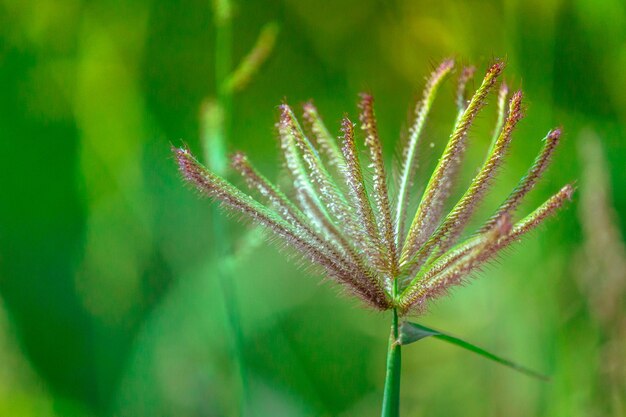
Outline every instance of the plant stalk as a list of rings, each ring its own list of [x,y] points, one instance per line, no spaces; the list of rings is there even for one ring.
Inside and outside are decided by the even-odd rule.
[[[233,47],[232,24],[232,0],[214,0],[213,5],[215,29],[215,80],[216,96],[214,102],[210,102],[204,110],[203,119],[203,143],[206,164],[218,175],[225,176],[228,165],[226,146],[231,126],[232,99],[232,92],[224,87],[232,70],[232,51]],[[223,299],[228,325],[231,331],[234,359],[239,375],[240,391],[238,416],[247,416],[248,382],[244,353],[244,338],[242,333],[240,312],[231,264],[225,260],[231,255],[233,247],[228,228],[218,208],[213,208],[211,213],[213,228],[213,238],[215,242],[220,242],[214,249],[213,255],[217,266],[217,276]]]
[[[395,307],[392,312],[392,322],[387,357],[386,374],[381,417],[399,417],[400,392],[401,366],[401,345],[397,342],[399,337],[399,323],[397,310]],[[394,299],[397,291],[397,282],[394,282],[393,293]]]

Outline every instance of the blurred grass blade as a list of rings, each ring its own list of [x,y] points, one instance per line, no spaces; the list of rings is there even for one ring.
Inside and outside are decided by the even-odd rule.
[[[438,331],[416,323],[408,322],[403,322],[400,327],[400,332],[398,340],[400,345],[407,345],[427,337],[432,336],[438,339],[446,341],[475,353],[529,376],[545,381],[549,381],[549,377],[505,359],[458,338]]]
[[[251,51],[243,59],[239,65],[232,74],[221,87],[228,92],[237,92],[242,90],[247,86],[274,49],[279,30],[278,24],[274,22],[270,22],[263,27],[255,44]]]

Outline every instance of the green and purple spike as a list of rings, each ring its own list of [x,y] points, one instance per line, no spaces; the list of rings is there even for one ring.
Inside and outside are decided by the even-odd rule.
[[[420,137],[439,88],[454,69],[453,60],[446,60],[432,72],[426,83],[423,95],[416,105],[413,122],[404,145],[397,184],[391,184],[387,174],[375,115],[373,97],[361,95],[359,119],[363,142],[369,153],[365,162],[359,155],[355,125],[347,118],[343,119],[339,143],[328,131],[313,103],[305,103],[303,117],[308,136],[287,104],[281,105],[277,127],[286,167],[293,185],[294,201],[257,171],[243,153],[239,152],[232,156],[232,167],[259,196],[259,200],[241,191],[224,179],[210,172],[187,149],[173,148],[183,178],[204,194],[222,203],[226,209],[266,228],[334,281],[375,309],[382,310],[394,309],[401,315],[422,312],[430,300],[445,294],[449,288],[462,282],[509,246],[557,212],[572,195],[574,188],[568,184],[529,215],[513,224],[515,212],[523,199],[534,187],[548,166],[561,134],[560,128],[550,131],[544,140],[544,145],[528,172],[491,217],[465,240],[460,240],[503,163],[517,124],[522,118],[522,93],[518,91],[509,96],[508,88],[503,82],[497,94],[498,115],[491,145],[483,164],[465,192],[448,213],[444,212],[466,150],[469,131],[495,85],[505,65],[499,61],[490,67],[477,91],[469,96],[467,86],[475,71],[473,67],[463,68],[458,78],[457,99],[458,115],[446,146],[426,186],[416,211],[410,217],[409,209],[417,163]],[[392,199],[391,186],[397,197]]]

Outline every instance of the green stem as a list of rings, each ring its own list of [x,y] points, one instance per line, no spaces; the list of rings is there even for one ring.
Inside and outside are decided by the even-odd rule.
[[[217,107],[219,111],[219,122],[213,126],[214,130],[211,134],[210,143],[205,143],[205,158],[211,169],[220,176],[224,176],[227,168],[226,146],[225,145],[231,125],[232,99],[232,92],[226,87],[226,83],[230,76],[232,69],[232,51],[233,47],[232,30],[232,5],[230,0],[214,0],[214,7],[216,31],[215,46],[215,83]]]
[[[215,77],[216,99],[214,103],[205,115],[203,141],[206,164],[218,175],[225,176],[228,165],[226,146],[231,126],[232,100],[232,92],[224,86],[232,73],[232,49],[233,45],[232,26],[232,4],[230,0],[214,0],[213,5],[215,17],[216,36],[215,41]],[[224,260],[228,258],[232,252],[232,244],[227,224],[223,221],[223,214],[215,207],[212,211],[213,235],[213,240],[220,243],[215,248],[213,254],[217,267],[218,280],[224,302],[225,310],[232,337],[234,360],[239,373],[240,391],[238,416],[247,416],[248,384],[244,353],[244,339],[242,331],[240,312],[232,269],[232,265]]]
[[[244,338],[242,330],[240,311],[232,269],[232,265],[224,260],[228,258],[232,252],[232,246],[230,240],[225,240],[228,235],[227,226],[223,221],[223,214],[217,209],[213,207],[211,215],[213,225],[214,237],[214,241],[220,240],[220,244],[213,253],[214,260],[217,265],[216,271],[219,285],[224,303],[226,317],[232,338],[232,345],[235,365],[238,372],[240,386],[239,409],[238,415],[243,416],[247,415],[248,388],[248,381],[244,353]]]
[[[391,331],[388,349],[385,382],[381,417],[399,417],[400,392],[401,362],[401,346],[398,342],[399,333],[398,316],[397,309],[393,308]],[[397,290],[396,284],[394,283],[393,293],[395,298]]]

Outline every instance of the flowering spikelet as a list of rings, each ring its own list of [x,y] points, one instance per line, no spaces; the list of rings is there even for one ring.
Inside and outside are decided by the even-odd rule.
[[[183,178],[204,194],[220,202],[229,210],[262,225],[348,291],[372,307],[381,310],[395,308],[401,315],[423,311],[429,300],[445,294],[450,287],[461,283],[506,248],[556,213],[573,194],[574,187],[568,184],[530,214],[514,223],[515,212],[524,198],[535,186],[545,171],[559,142],[561,129],[550,130],[539,154],[525,176],[491,216],[465,240],[460,239],[504,162],[517,124],[522,118],[522,93],[517,91],[510,98],[507,86],[502,83],[497,94],[497,119],[487,157],[466,191],[446,215],[444,210],[467,146],[469,131],[504,67],[502,62],[495,63],[488,70],[476,92],[468,95],[467,86],[475,71],[473,67],[464,68],[458,77],[456,100],[458,114],[449,139],[414,213],[407,213],[418,161],[417,150],[420,137],[439,88],[454,68],[453,60],[446,60],[435,69],[426,82],[423,94],[415,107],[414,117],[403,150],[398,183],[394,185],[397,198],[392,200],[371,95],[361,95],[359,120],[362,135],[356,134],[354,124],[346,117],[342,120],[341,136],[339,142],[329,133],[313,103],[305,103],[303,110],[306,130],[312,134],[308,138],[288,104],[281,105],[277,130],[287,169],[292,181],[295,197],[294,201],[256,170],[246,156],[240,152],[233,154],[231,166],[259,196],[259,200],[242,192],[226,180],[208,171],[185,149],[173,149]],[[368,151],[367,161],[360,160],[359,141]]]
[[[391,208],[389,195],[387,185],[387,179],[382,152],[382,147],[378,133],[377,124],[373,107],[373,98],[369,95],[363,93],[360,105],[361,111],[360,118],[362,125],[362,129],[365,133],[365,143],[370,151],[371,166],[374,170],[373,181],[373,194],[377,209],[377,220],[380,227],[380,236],[381,246],[386,254],[386,272],[392,277],[398,272],[397,255],[397,250],[395,241],[393,224],[391,216]]]
[[[337,142],[330,133],[323,122],[316,108],[312,102],[309,102],[303,105],[303,117],[313,135],[318,146],[328,159],[328,165],[340,167],[343,161],[339,147]]]
[[[410,130],[410,134],[407,142],[403,150],[400,182],[398,186],[398,200],[396,210],[396,229],[395,231],[398,241],[402,239],[404,233],[406,213],[408,202],[409,189],[411,188],[416,164],[418,142],[426,120],[439,87],[453,68],[454,64],[452,60],[445,60],[431,75],[426,84],[422,98],[418,103],[415,110],[415,120]],[[467,71],[463,71],[462,84],[458,90],[464,90],[465,83],[472,75]],[[458,106],[463,106],[460,102]]]
[[[417,252],[435,228],[439,221],[443,206],[435,197],[441,187],[445,187],[449,179],[447,175],[450,166],[453,165],[464,148],[464,140],[467,133],[478,113],[485,104],[487,95],[495,84],[497,77],[503,69],[503,63],[499,62],[490,67],[481,85],[472,98],[463,113],[458,119],[452,134],[436,167],[429,181],[408,233],[407,238],[402,248],[401,263],[409,261]]]

